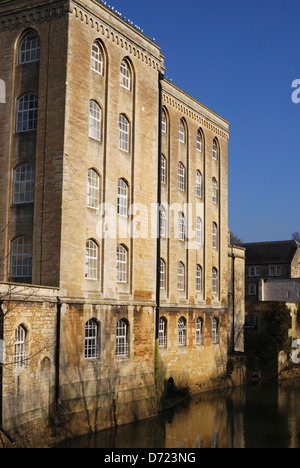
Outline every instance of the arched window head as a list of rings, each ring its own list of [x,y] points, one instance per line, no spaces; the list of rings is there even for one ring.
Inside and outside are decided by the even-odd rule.
[[[186,129],[185,124],[182,118],[179,123],[179,134],[178,132],[179,141],[183,143],[186,143]]]
[[[121,87],[126,88],[124,89],[130,90],[131,88],[131,70],[128,62],[125,58],[121,63],[120,68],[120,83]]]
[[[94,319],[90,319],[92,320],[87,321],[85,325],[85,359],[88,360],[97,359],[99,356],[99,326],[98,322]]]
[[[129,324],[127,320],[126,319],[122,319],[117,322],[116,333],[116,356],[119,357],[128,357],[129,355]]]
[[[124,216],[126,217],[128,213],[128,184],[123,179],[119,179],[118,182],[118,193],[117,208],[117,212],[120,216]]]
[[[125,246],[121,245],[120,244],[117,248],[117,282],[124,283],[128,282],[127,281],[128,265],[128,252]]]
[[[27,332],[26,328],[22,325],[20,325],[15,331],[15,365],[16,369],[26,368],[26,340]]]
[[[181,317],[178,321],[178,346],[186,346],[186,319],[183,317]]]
[[[105,74],[104,73],[104,57],[102,49],[102,48],[97,41],[92,45],[91,54],[91,69],[101,75]]]
[[[212,153],[212,158],[217,161],[219,158],[219,148],[217,139],[216,138],[213,140]]]
[[[93,169],[89,169],[88,171],[87,192],[87,205],[89,208],[98,209],[99,205],[100,187],[100,178],[97,172]]]
[[[179,161],[178,168],[178,186],[179,190],[185,191],[185,169],[184,165],[180,162]]]
[[[164,260],[162,259],[160,259],[160,289],[166,289],[166,264]]]
[[[202,133],[200,129],[198,129],[196,137],[196,147],[197,151],[198,151],[202,152],[203,150],[203,142]]]
[[[17,102],[16,125],[16,132],[18,133],[23,132],[32,131],[37,129],[37,124],[38,102],[38,98],[36,94],[29,93],[20,97]]]
[[[90,239],[86,242],[86,261],[85,278],[88,280],[97,280],[98,278],[98,253],[99,249],[98,245],[94,240]]]
[[[167,321],[165,317],[160,317],[159,322],[159,347],[162,348],[166,348],[167,346]]]
[[[31,280],[32,272],[32,239],[22,236],[15,239],[11,242],[10,263],[10,276],[13,280],[21,282],[27,281]]]
[[[89,136],[92,138],[96,140],[101,141],[101,109],[97,102],[92,100],[91,100],[89,104]]]
[[[119,147],[122,151],[129,152],[130,144],[130,126],[129,121],[125,115],[121,114],[119,116]]]
[[[19,65],[23,64],[36,62],[40,60],[40,40],[38,34],[34,31],[29,31],[23,38],[19,47]]]
[[[33,165],[29,164],[23,164],[19,166],[14,170],[13,185],[13,204],[19,204],[34,203],[34,193],[35,171]]]
[[[178,265],[178,290],[180,291],[184,291],[185,289],[185,268],[183,263],[181,262],[179,262]]]

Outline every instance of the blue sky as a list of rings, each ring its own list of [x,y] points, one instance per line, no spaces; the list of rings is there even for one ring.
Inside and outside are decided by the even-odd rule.
[[[293,232],[300,231],[299,203],[300,197],[300,104],[293,104],[291,97],[293,92],[292,83],[295,79],[300,79],[300,0],[211,0],[207,1],[197,0],[113,0],[107,2],[144,30],[144,34],[156,40],[165,56],[166,76],[175,84],[229,121],[230,125],[229,158],[229,228],[245,242],[252,242],[290,239]]]

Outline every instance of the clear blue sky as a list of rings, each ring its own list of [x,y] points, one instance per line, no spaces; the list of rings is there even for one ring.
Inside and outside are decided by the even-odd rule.
[[[144,30],[144,34],[156,40],[166,58],[166,75],[175,84],[229,121],[231,134],[229,144],[229,229],[246,242],[290,239],[293,232],[300,231],[300,104],[292,103],[292,82],[300,77],[300,0],[211,0],[207,1],[197,0],[112,0],[107,2]]]

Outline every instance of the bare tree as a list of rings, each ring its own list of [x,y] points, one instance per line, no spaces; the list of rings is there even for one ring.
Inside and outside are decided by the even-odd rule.
[[[294,232],[292,235],[292,239],[298,242],[300,242],[300,232]]]

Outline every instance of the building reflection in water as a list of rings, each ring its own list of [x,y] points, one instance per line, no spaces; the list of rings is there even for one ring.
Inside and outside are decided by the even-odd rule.
[[[163,413],[157,418],[120,427],[115,430],[110,430],[63,443],[63,447],[132,448],[150,448],[154,449],[163,448],[185,448],[189,449],[198,448],[300,448],[300,401],[299,397],[300,385],[300,380],[292,380],[279,383],[268,382],[217,392],[198,395],[193,397],[188,407],[183,407]]]

